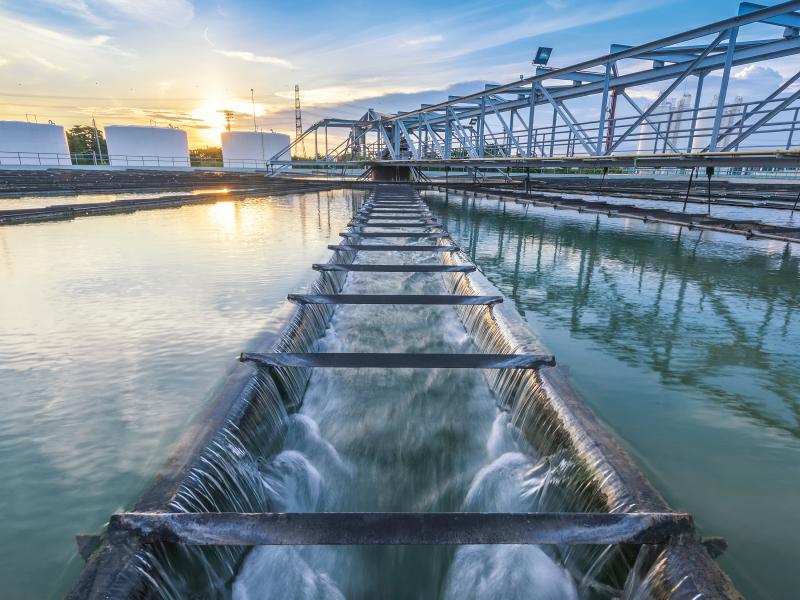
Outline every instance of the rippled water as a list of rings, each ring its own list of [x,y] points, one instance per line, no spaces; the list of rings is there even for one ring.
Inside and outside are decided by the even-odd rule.
[[[0,228],[0,472],[3,484],[0,499],[0,596],[11,599],[61,597],[80,567],[73,538],[75,532],[99,530],[111,512],[132,503],[165,460],[172,445],[235,358],[289,293],[304,289],[314,277],[309,265],[329,257],[328,243],[337,243],[351,212],[350,193],[325,193],[265,198],[61,222]]]
[[[453,236],[487,275],[517,306],[562,365],[567,365],[581,394],[620,437],[644,471],[675,508],[694,512],[704,535],[723,535],[731,546],[720,562],[746,597],[787,599],[797,595],[800,521],[800,293],[800,247],[711,232],[686,231],[676,227],[544,208],[522,207],[512,202],[431,193],[427,196]]]
[[[129,505],[164,461],[175,440],[230,364],[288,292],[302,290],[314,276],[309,263],[324,260],[350,215],[349,192],[259,199],[0,229],[0,469],[5,483],[0,499],[0,577],[5,598],[59,596],[79,568],[72,537],[76,531],[99,529],[111,511]],[[676,508],[693,511],[706,535],[724,535],[732,546],[722,562],[741,590],[751,597],[784,598],[794,594],[800,488],[800,349],[797,344],[800,260],[784,245],[673,227],[481,200],[430,195],[450,231],[527,317],[532,327],[570,370],[579,390],[623,440],[643,469]],[[291,418],[286,447],[265,469],[265,481],[291,510],[521,510],[520,490],[535,489],[534,452],[515,443],[482,378],[440,370],[387,372],[319,370],[312,376],[302,413]],[[328,549],[259,548],[245,557],[231,591],[241,598],[264,598],[260,582],[271,580],[270,591],[305,590],[319,598],[360,597],[383,589],[402,590],[406,597],[464,597],[466,590],[502,591],[501,597],[519,596],[545,581],[556,597],[571,597],[576,584],[537,547],[467,548],[457,551],[433,548]],[[469,339],[449,307],[342,306],[337,311],[321,349],[348,351],[471,351]],[[381,293],[440,293],[438,276],[350,274],[347,291]],[[361,258],[374,262],[402,262],[372,253]],[[374,574],[391,574],[377,589]]]
[[[311,376],[300,413],[290,416],[284,449],[259,468],[276,511],[536,511],[536,502],[530,497],[541,483],[533,468],[539,458],[528,445],[517,446],[506,414],[499,411],[482,371],[443,369],[316,369]],[[540,599],[577,598],[577,586],[567,571],[537,546],[463,547],[368,546],[364,547],[261,547],[249,551],[231,587],[234,600],[264,599],[417,598],[528,598],[533,585]],[[324,352],[475,353],[475,348],[453,306],[339,306],[319,347]],[[343,293],[368,294],[447,294],[442,277],[435,273],[354,273],[349,274]],[[438,264],[441,258],[429,252],[361,252],[357,263],[400,264]],[[369,243],[397,244],[396,239],[370,239]]]

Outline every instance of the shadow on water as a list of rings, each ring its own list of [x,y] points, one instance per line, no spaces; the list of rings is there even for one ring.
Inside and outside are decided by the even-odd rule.
[[[800,520],[793,508],[800,503],[800,330],[800,249],[780,242],[748,241],[730,235],[517,204],[513,201],[428,193],[427,198],[455,239],[493,283],[513,301],[532,327],[571,375],[579,391],[622,440],[650,478],[675,507],[693,512],[704,535],[723,535],[731,546],[721,561],[746,597],[782,598],[794,596],[797,583],[792,571],[800,556],[794,533],[800,528]]]

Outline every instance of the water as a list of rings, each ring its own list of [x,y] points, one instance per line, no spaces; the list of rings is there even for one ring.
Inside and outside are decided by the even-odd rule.
[[[689,231],[671,226],[498,202],[495,198],[464,201],[461,195],[430,194],[428,198],[452,235],[527,318],[529,325],[569,371],[580,393],[619,436],[645,473],[675,508],[693,512],[704,535],[723,535],[731,546],[720,562],[746,597],[787,598],[796,596],[800,522],[800,405],[800,248],[777,242],[753,241],[721,233]]]
[[[715,205],[712,203],[710,215],[714,217],[743,221],[759,221],[765,224],[792,227],[800,227],[800,210],[794,211],[783,209],[767,208],[756,206],[750,207]],[[683,211],[683,203],[668,200],[662,201],[651,199],[622,198],[614,196],[606,196],[601,194],[587,195],[545,193],[544,195],[562,196],[566,198],[575,198],[590,201],[621,205],[631,205],[643,208],[660,209],[678,213]],[[691,202],[686,205],[685,213],[704,216],[710,214],[707,204]],[[791,203],[786,204],[791,207]]]
[[[91,203],[111,202],[120,200],[141,199],[192,194],[218,194],[226,192],[219,190],[186,190],[184,191],[145,192],[115,193],[78,194],[64,195],[30,195],[7,197],[0,197],[0,210],[11,210],[41,208],[57,205],[77,205]]]
[[[351,214],[350,194],[328,193],[250,199],[242,201],[0,228],[0,471],[3,481],[0,497],[0,583],[4,599],[61,597],[80,568],[73,537],[78,531],[98,531],[113,511],[129,506],[164,462],[176,440],[240,352],[259,331],[288,293],[304,289],[315,275],[309,264],[325,260]]]
[[[97,530],[112,511],[129,505],[164,461],[175,439],[230,364],[287,292],[303,290],[314,275],[309,263],[326,259],[349,215],[349,194],[336,193],[243,201],[0,229],[0,388],[3,410],[0,432],[0,464],[9,492],[0,496],[0,575],[6,597],[46,597],[61,594],[79,567],[71,537],[78,530]],[[726,536],[732,547],[722,562],[744,592],[754,597],[792,597],[798,519],[792,510],[800,501],[797,338],[798,262],[784,245],[603,217],[472,200],[465,206],[452,194],[445,208],[440,195],[431,196],[453,234],[513,301],[563,365],[568,365],[580,391],[617,433],[672,505],[695,513],[705,533]],[[537,510],[547,485],[549,462],[519,440],[479,373],[440,371],[317,370],[312,377],[301,413],[286,417],[285,445],[271,458],[250,465],[254,480],[278,510]],[[460,598],[470,589],[489,597],[573,597],[585,594],[584,581],[561,568],[559,550],[521,547],[409,548],[259,548],[247,553],[224,592],[238,598],[274,597],[337,598],[381,595]],[[341,306],[322,342],[321,351],[472,352],[472,345],[452,307]],[[442,293],[439,275],[351,273],[346,291],[356,293]],[[431,259],[429,255],[361,254],[370,263]]]
[[[495,400],[481,372],[445,369],[321,369],[313,371],[300,412],[290,417],[283,449],[260,468],[274,511],[512,511],[535,510],[540,479],[531,474],[538,459],[532,449],[515,441],[507,416],[495,408]],[[338,599],[389,596],[396,598],[463,598],[467,588],[475,598],[523,598],[535,584],[541,598],[577,598],[577,586],[568,573],[538,547],[408,547],[261,547],[249,551],[233,581],[232,596],[237,600],[256,598]],[[318,349],[324,352],[364,352],[467,353],[476,351],[454,307],[424,306],[339,306]],[[448,293],[438,274],[399,274],[349,273],[344,293],[433,294]],[[440,257],[431,253],[367,252],[357,257],[357,263],[439,263]],[[396,239],[370,239],[368,243],[397,243]]]

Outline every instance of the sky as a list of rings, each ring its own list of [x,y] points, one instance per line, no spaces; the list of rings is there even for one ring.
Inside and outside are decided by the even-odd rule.
[[[173,125],[187,130],[191,146],[218,146],[226,109],[235,111],[234,128],[253,129],[252,88],[258,129],[294,134],[294,84],[300,85],[304,127],[324,117],[358,118],[370,107],[385,112],[408,110],[457,94],[481,90],[486,82],[508,82],[532,74],[531,59],[538,45],[554,47],[550,65],[562,66],[607,53],[611,43],[638,44],[737,14],[737,0],[461,0],[384,2],[312,0],[298,2],[239,0],[0,0],[0,119],[51,121],[66,126],[90,123],[94,115],[99,127],[115,124]],[[735,73],[736,80],[753,90],[757,78],[775,86],[792,73],[768,66]],[[641,98],[655,97],[659,90],[639,90]]]

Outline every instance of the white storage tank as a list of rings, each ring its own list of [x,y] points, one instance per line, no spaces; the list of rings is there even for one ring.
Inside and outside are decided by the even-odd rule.
[[[41,124],[18,121],[0,121],[0,165],[31,165],[66,166],[71,164],[71,160],[64,128],[54,124]]]
[[[181,129],[149,126],[120,126],[115,125],[105,127],[105,133],[111,165],[136,167],[147,166],[173,166],[186,167],[190,166],[187,133]]]
[[[222,147],[223,163],[225,167],[244,168],[265,168],[265,163],[290,144],[290,137],[284,134],[242,131],[222,132]],[[275,160],[291,160],[291,153],[287,150]]]

